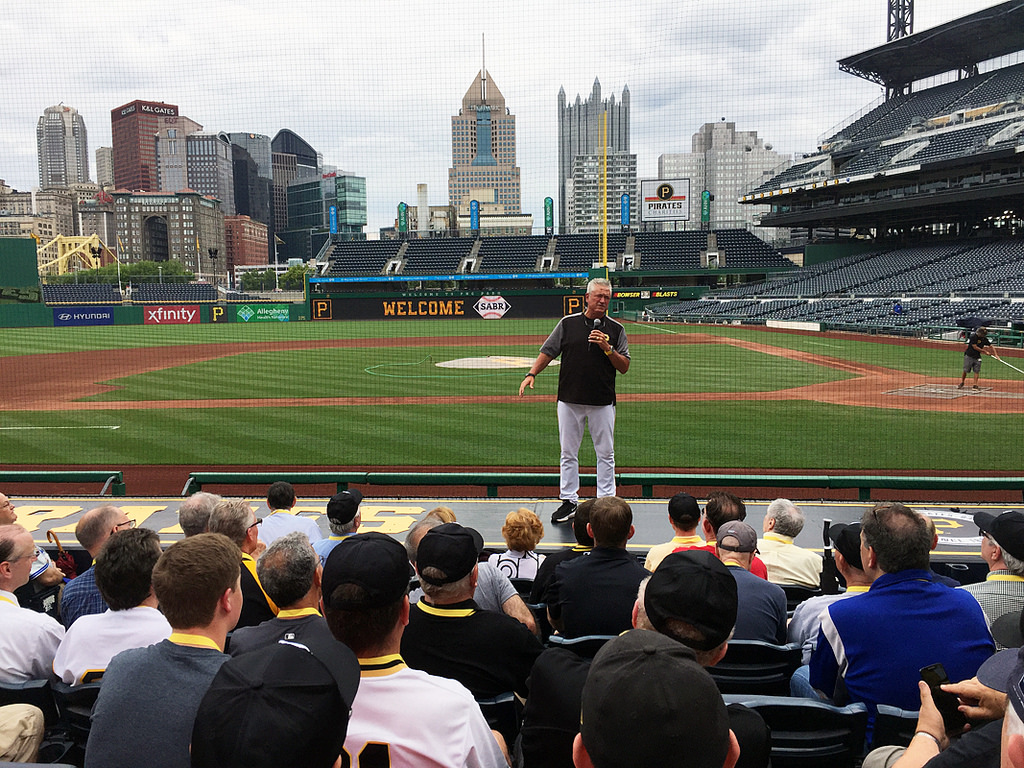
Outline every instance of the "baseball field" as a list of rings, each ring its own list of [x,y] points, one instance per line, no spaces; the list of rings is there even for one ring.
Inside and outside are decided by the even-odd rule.
[[[519,399],[517,387],[554,320],[354,322],[0,329],[0,463],[24,465],[300,465],[372,468],[414,467],[556,468],[558,451],[555,417],[556,366],[537,377],[536,389]],[[800,333],[738,327],[627,323],[633,366],[618,382],[616,457],[619,469],[766,469],[898,471],[1021,471],[1024,425],[1024,375],[985,357],[980,391],[958,390],[962,344],[840,334]],[[582,464],[593,467],[593,451],[585,438]],[[1005,351],[1006,360],[1023,369],[1024,360]]]

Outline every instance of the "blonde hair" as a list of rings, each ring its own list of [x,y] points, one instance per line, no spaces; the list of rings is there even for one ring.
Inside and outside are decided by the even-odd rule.
[[[453,510],[446,506],[439,506],[422,515],[421,521],[430,518],[435,518],[441,520],[442,523],[452,523],[457,522],[456,516]]]
[[[508,513],[501,531],[503,537],[510,550],[517,551],[533,551],[544,535],[544,528],[540,519],[532,510],[525,508],[520,508]]]

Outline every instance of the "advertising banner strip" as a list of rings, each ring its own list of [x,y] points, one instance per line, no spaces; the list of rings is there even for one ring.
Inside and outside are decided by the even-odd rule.
[[[145,305],[143,309],[144,315],[144,324],[200,324],[200,305]]]
[[[236,321],[241,322],[289,322],[289,304],[246,304],[236,308]]]
[[[410,281],[423,282],[486,280],[490,281],[520,279],[555,278],[585,278],[589,276],[587,272],[543,272],[541,273],[490,274],[421,275],[417,276],[400,275],[349,277],[310,277],[309,283],[360,283],[383,282],[406,282]]]
[[[66,307],[53,308],[53,326],[89,326],[114,325],[114,311],[112,306],[72,306]]]

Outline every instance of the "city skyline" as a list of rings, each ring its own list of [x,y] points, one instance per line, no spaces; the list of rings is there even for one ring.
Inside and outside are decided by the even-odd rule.
[[[769,7],[746,0],[686,7],[654,0],[635,8],[612,2],[548,4],[532,2],[494,7],[453,0],[438,8],[381,3],[346,21],[338,35],[318,34],[336,20],[336,7],[316,0],[283,15],[278,4],[257,0],[238,15],[237,6],[215,0],[160,6],[144,3],[127,7],[102,0],[82,13],[63,0],[37,10],[16,5],[5,20],[4,42],[10,64],[0,89],[0,180],[25,191],[39,183],[34,127],[46,106],[62,103],[78,109],[88,127],[90,147],[111,146],[109,110],[135,100],[171,102],[212,132],[252,132],[272,136],[287,127],[322,152],[324,162],[367,178],[368,236],[393,223],[398,202],[416,200],[417,183],[427,183],[433,206],[445,202],[451,155],[450,122],[468,83],[481,68],[481,34],[486,34],[487,63],[517,117],[517,164],[522,170],[522,210],[543,226],[543,197],[558,199],[557,91],[587,93],[596,76],[609,93],[628,85],[632,96],[631,152],[637,155],[637,178],[656,178],[658,155],[688,151],[691,136],[703,124],[724,118],[743,130],[754,130],[782,154],[814,151],[821,136],[880,97],[881,88],[838,71],[836,59],[884,43],[886,16],[881,0],[852,0],[838,9],[802,0],[784,0]],[[914,11],[917,32],[994,4],[978,0],[920,0]],[[70,55],[83,40],[109,40],[116,29],[116,45],[89,46],[91,55]],[[50,55],[64,46],[68,56]]]

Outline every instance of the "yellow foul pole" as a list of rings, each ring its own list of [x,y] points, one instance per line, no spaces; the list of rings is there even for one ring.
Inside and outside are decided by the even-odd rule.
[[[607,212],[607,112],[602,112],[601,131],[602,161],[600,192],[601,227],[600,232],[600,266],[607,268],[608,263],[607,242],[608,219]]]

